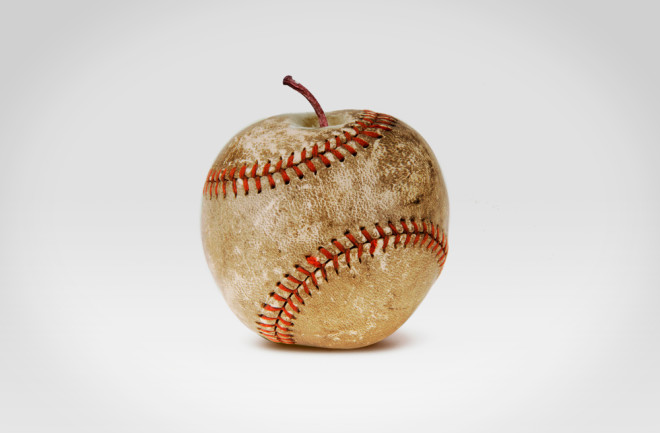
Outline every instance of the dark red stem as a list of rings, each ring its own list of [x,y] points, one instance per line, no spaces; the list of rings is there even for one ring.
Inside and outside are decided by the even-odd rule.
[[[308,100],[314,109],[318,117],[320,127],[324,127],[328,126],[328,122],[324,112],[320,105],[316,99],[309,90],[299,83],[293,80],[292,76],[288,75],[283,79],[283,84],[288,86],[299,92],[301,94]]]

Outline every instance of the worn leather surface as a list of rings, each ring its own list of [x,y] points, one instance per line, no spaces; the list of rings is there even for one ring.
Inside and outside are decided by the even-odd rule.
[[[273,341],[334,348],[354,348],[372,344],[388,336],[404,323],[423,299],[440,272],[446,253],[434,253],[445,249],[449,209],[447,193],[439,165],[428,144],[418,133],[402,121],[385,116],[379,117],[357,109],[327,113],[330,126],[320,129],[314,113],[278,115],[258,122],[242,130],[228,142],[216,159],[205,185],[201,216],[202,241],[208,265],[229,306],[246,326]],[[300,157],[310,158],[315,143],[321,151],[327,139],[335,146],[337,136],[353,148],[355,156],[343,146],[336,149],[343,157],[343,163],[331,152],[323,153],[331,165],[327,168],[319,156],[309,159],[316,173]],[[421,246],[421,233],[415,246],[412,235],[404,248],[404,235],[394,247],[395,233],[403,233],[402,218],[412,232],[411,221],[427,226],[427,243]],[[347,139],[346,132],[352,136],[365,130],[372,135],[358,135],[368,146]],[[358,261],[358,249],[347,237],[347,232],[365,246]],[[291,299],[286,312],[270,311],[285,304],[276,299]],[[268,178],[260,175],[269,160],[273,189]],[[327,263],[324,273],[313,265],[314,258]],[[315,276],[318,285],[312,284],[312,278],[297,271],[301,266]],[[273,168],[281,158],[285,175]],[[305,289],[287,278],[309,283]],[[347,252],[343,253],[332,241],[338,240]],[[327,259],[320,249],[335,256],[335,260]],[[364,237],[362,227],[371,237],[372,243]],[[280,290],[281,284],[296,294]],[[256,163],[255,177],[249,176]],[[300,171],[285,167],[291,163]],[[385,249],[383,234],[389,242]]]

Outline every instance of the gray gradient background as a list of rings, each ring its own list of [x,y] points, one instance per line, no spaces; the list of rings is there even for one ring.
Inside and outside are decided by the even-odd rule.
[[[0,5],[0,288],[0,432],[434,431],[460,432],[660,432],[660,317],[659,313],[660,69],[657,2],[625,1],[336,2],[323,4],[300,2],[15,2]],[[450,254],[443,274],[417,312],[396,334],[370,349],[348,352],[289,349],[266,344],[240,324],[225,304],[206,267],[198,231],[203,178],[222,145],[241,128],[257,119],[284,112],[310,111],[304,99],[280,83],[287,73],[309,86],[326,109],[367,108],[395,115],[415,127],[434,148],[445,175],[451,198]]]

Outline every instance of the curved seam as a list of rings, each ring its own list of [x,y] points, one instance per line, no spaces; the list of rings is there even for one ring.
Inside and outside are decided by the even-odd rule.
[[[305,304],[303,295],[312,298],[312,288],[319,290],[320,281],[327,281],[327,268],[330,264],[339,275],[339,260],[342,256],[350,269],[351,255],[357,255],[357,260],[361,263],[362,255],[367,254],[373,256],[379,244],[384,254],[391,242],[393,249],[402,244],[405,249],[412,243],[412,247],[417,246],[435,254],[441,272],[448,253],[447,235],[441,228],[432,222],[421,221],[421,228],[414,218],[401,219],[398,226],[389,221],[384,227],[376,223],[371,233],[362,226],[356,235],[346,230],[343,240],[331,239],[331,247],[319,247],[317,256],[305,256],[307,266],[294,265],[296,275],[284,274],[284,281],[276,282],[276,289],[270,293],[268,301],[262,305],[262,309],[257,322],[257,330],[262,337],[274,342],[288,344],[295,344],[292,328],[297,315]]]
[[[242,183],[244,194],[248,195],[251,190],[261,193],[265,185],[262,185],[262,179],[273,189],[277,186],[273,175],[279,174],[285,184],[290,184],[291,177],[287,171],[291,169],[296,177],[303,179],[305,175],[301,169],[302,164],[315,175],[320,167],[329,167],[334,163],[344,161],[346,156],[341,150],[356,157],[358,148],[365,149],[382,136],[377,130],[390,132],[398,120],[392,116],[367,110],[363,110],[356,121],[348,124],[341,134],[329,138],[320,144],[316,143],[310,148],[304,148],[298,152],[292,152],[285,160],[281,155],[274,165],[269,159],[261,168],[257,160],[251,167],[246,164],[221,168],[212,167],[207,175],[204,185],[203,192],[204,197],[210,199],[231,196],[237,197],[239,191],[238,180]],[[254,186],[250,186],[250,179],[254,180]],[[353,129],[354,135],[346,129]]]

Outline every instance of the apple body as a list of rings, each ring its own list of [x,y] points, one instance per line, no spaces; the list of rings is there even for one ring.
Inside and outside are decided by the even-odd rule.
[[[235,135],[223,148],[210,169],[204,185],[201,218],[202,241],[208,265],[230,308],[246,326],[272,342],[334,348],[358,348],[378,342],[398,329],[413,313],[441,272],[447,256],[448,196],[439,165],[429,145],[414,129],[394,117],[366,110],[343,110],[326,113],[329,125],[321,128],[314,113],[286,114],[271,117],[252,124]]]

